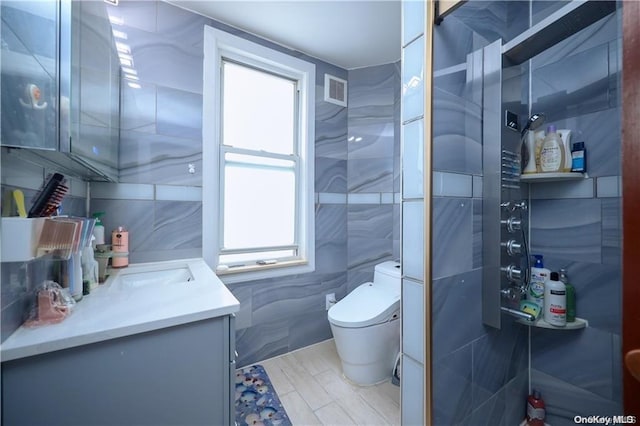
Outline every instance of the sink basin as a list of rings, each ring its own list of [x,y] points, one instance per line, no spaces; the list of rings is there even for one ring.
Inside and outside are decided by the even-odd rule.
[[[159,270],[136,272],[122,271],[117,278],[120,287],[128,289],[132,289],[154,285],[161,285],[187,283],[195,280],[188,266],[182,266],[174,268]]]

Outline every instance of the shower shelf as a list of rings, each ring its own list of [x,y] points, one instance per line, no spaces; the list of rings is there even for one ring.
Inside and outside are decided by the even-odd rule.
[[[585,173],[575,172],[565,172],[561,173],[540,173],[524,174],[520,176],[520,181],[528,183],[548,182],[561,181],[574,180],[578,180],[583,179],[588,177]]]
[[[532,323],[525,320],[518,319],[517,322],[529,326],[533,327],[550,329],[557,330],[573,330],[580,329],[588,327],[588,320],[576,317],[575,322],[568,322],[565,327],[560,327],[554,326],[548,323],[541,318]]]

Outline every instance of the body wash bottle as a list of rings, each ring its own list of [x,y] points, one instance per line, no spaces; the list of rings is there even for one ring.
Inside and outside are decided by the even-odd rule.
[[[544,309],[544,304],[545,282],[550,278],[550,269],[544,268],[542,255],[533,255],[535,259],[534,265],[531,269],[531,277],[528,290],[527,299],[539,306],[540,310]]]
[[[542,172],[563,172],[565,157],[564,152],[564,148],[562,140],[558,134],[554,125],[550,125],[547,129],[547,133],[541,148],[540,157],[540,166]]]

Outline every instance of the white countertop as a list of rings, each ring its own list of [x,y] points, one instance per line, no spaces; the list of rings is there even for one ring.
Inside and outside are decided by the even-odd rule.
[[[235,313],[239,310],[239,302],[201,258],[172,261],[131,265],[125,269],[114,270],[106,282],[94,290],[75,305],[72,312],[61,323],[29,328],[22,326],[11,335],[0,347],[0,361],[7,361],[126,336]],[[135,288],[126,288],[118,283],[117,277],[121,275],[158,269],[178,268],[188,266],[195,280],[182,283],[172,283],[150,284]]]

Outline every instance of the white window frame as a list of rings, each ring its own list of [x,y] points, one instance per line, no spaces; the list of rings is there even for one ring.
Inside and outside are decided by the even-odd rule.
[[[203,257],[207,263],[225,283],[241,282],[315,271],[314,151],[315,135],[315,66],[316,65],[205,25],[204,44],[203,110],[203,180],[202,184],[203,214]],[[221,166],[222,162],[221,107],[222,90],[221,75],[223,58],[297,80],[299,91],[299,120],[296,151],[299,156],[298,166],[299,170],[297,186],[297,225],[298,259],[270,265],[250,265],[228,269],[217,267],[221,248],[222,208]]]

